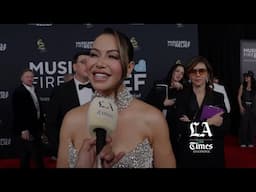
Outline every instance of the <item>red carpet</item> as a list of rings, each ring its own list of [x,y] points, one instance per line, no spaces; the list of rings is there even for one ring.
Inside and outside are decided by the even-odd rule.
[[[19,163],[18,159],[1,159],[0,162],[0,168],[19,168]],[[51,159],[50,157],[45,157],[44,161],[46,168],[55,168],[56,166],[56,161]],[[34,167],[34,163],[32,161],[31,163],[31,167]]]
[[[229,168],[256,168],[256,147],[252,148],[247,148],[249,147],[243,148],[240,147],[238,142],[238,138],[233,136],[227,136],[225,139],[225,149],[226,167]]]
[[[225,141],[225,149],[226,167],[229,168],[256,168],[256,147],[252,148],[240,148],[238,141],[238,138],[234,136],[226,136]],[[17,168],[19,167],[18,160],[16,159],[1,159],[0,162],[0,168]],[[45,160],[44,158],[46,168],[55,168],[56,166],[56,161],[51,159],[50,157],[45,157]],[[33,161],[32,163],[32,168],[33,166]]]

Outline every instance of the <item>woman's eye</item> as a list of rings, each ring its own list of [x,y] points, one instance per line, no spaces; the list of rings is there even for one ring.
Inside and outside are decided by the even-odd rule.
[[[90,53],[90,57],[96,57],[98,55],[94,53]]]
[[[119,58],[119,56],[111,55],[109,55],[109,59],[110,58],[118,60]]]

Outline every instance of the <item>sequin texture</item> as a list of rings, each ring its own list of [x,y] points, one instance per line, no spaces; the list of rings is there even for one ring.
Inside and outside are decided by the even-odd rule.
[[[115,168],[153,168],[153,151],[147,138],[143,142],[138,144],[135,149],[134,149],[128,153],[118,162],[112,167]]]
[[[147,138],[144,141],[140,143],[131,151],[125,154],[123,158],[118,161],[112,168],[153,168],[153,150]],[[76,164],[78,155],[78,152],[70,142],[69,147],[69,166],[70,168],[74,168]]]
[[[115,102],[117,106],[119,112],[125,109],[129,106],[131,102],[134,98],[129,91],[127,87],[123,86],[125,87],[119,92],[118,91],[117,98],[116,97]],[[93,97],[104,97],[106,96],[101,95],[99,92],[95,91],[95,93]],[[105,97],[107,98],[109,98],[109,97]]]
[[[75,148],[71,142],[70,142],[68,146],[68,151],[69,157],[68,161],[69,165],[69,168],[75,168],[78,156],[78,152]]]

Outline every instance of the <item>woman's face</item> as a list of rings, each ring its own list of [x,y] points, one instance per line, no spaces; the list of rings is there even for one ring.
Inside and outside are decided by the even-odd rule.
[[[108,95],[112,93],[121,79],[122,72],[120,60],[120,55],[119,51],[117,47],[117,43],[113,35],[107,34],[103,34],[96,38],[96,39],[93,44],[93,46],[91,50],[90,57],[87,64],[88,70],[88,76],[95,90],[99,91],[100,93]]]
[[[251,80],[251,76],[247,75],[246,75],[244,79],[245,81],[246,82],[252,81]]]
[[[200,62],[200,63],[197,64],[189,73],[189,77],[193,85],[193,86],[200,87],[205,85],[208,78],[208,72],[205,64]]]
[[[180,66],[176,67],[176,68],[173,72],[172,77],[172,81],[178,82],[183,78],[184,74],[184,68],[181,66]]]

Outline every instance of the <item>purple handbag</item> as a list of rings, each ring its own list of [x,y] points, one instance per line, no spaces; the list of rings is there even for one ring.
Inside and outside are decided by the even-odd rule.
[[[216,106],[208,105],[204,105],[202,111],[200,118],[201,121],[203,121],[217,114],[218,113],[223,112],[221,111],[225,111],[221,108]]]

